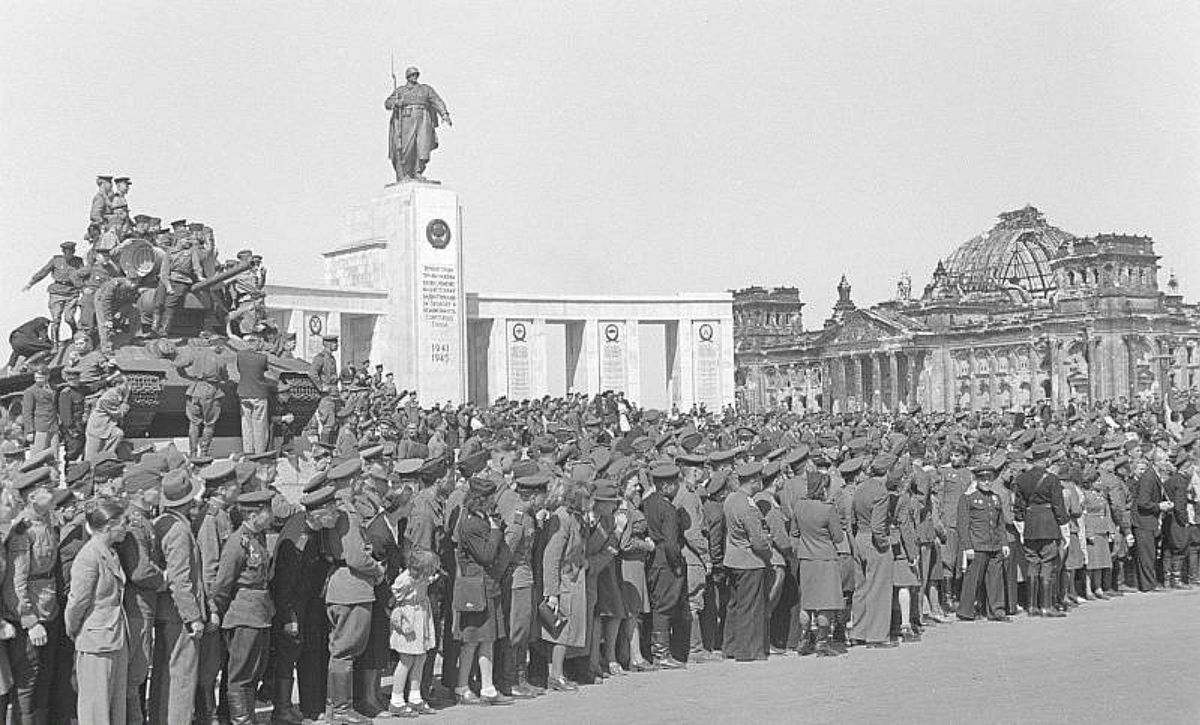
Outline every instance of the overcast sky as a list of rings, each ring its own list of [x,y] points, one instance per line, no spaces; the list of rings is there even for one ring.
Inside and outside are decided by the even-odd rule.
[[[83,234],[96,173],[130,174],[132,212],[207,221],[228,254],[247,246],[264,253],[274,282],[319,283],[319,253],[332,246],[343,210],[391,180],[386,137],[390,53],[399,69],[415,63],[454,115],[429,172],[462,195],[467,290],[492,292],[637,293],[722,290],[755,284],[799,286],[810,328],[828,316],[839,276],[845,272],[860,306],[889,297],[906,269],[919,292],[937,260],[994,223],[997,213],[1032,202],[1056,225],[1077,234],[1117,231],[1151,234],[1165,269],[1175,269],[1190,300],[1200,289],[1200,2],[610,2],[601,3],[453,2],[41,2],[22,0],[0,8],[0,237],[0,331],[45,311],[45,284],[22,296],[18,289],[64,240]]]

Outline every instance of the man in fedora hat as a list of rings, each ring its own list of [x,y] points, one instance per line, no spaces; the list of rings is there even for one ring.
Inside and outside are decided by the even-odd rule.
[[[199,665],[200,643],[209,621],[208,598],[201,574],[201,552],[192,530],[190,515],[203,486],[200,480],[194,479],[181,467],[163,476],[161,502],[163,513],[154,520],[155,539],[162,558],[165,587],[158,599],[155,621],[155,648],[150,691],[149,719],[153,722],[174,723],[190,723],[194,712]]]

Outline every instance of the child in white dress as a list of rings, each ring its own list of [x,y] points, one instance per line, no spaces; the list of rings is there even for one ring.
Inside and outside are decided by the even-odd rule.
[[[423,701],[421,693],[421,680],[427,652],[436,648],[436,636],[428,590],[429,584],[437,578],[440,570],[438,557],[427,551],[415,551],[410,556],[408,568],[400,573],[392,585],[395,602],[390,621],[390,647],[399,654],[399,661],[395,669],[389,712],[398,717],[415,717],[421,714],[430,714],[435,711]]]

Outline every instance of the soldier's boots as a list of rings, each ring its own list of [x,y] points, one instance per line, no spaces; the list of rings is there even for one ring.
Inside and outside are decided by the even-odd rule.
[[[274,681],[273,698],[273,710],[271,720],[271,725],[300,725],[304,719],[302,714],[292,702],[293,679],[278,679]]]
[[[379,682],[379,669],[360,669],[353,672],[356,679],[354,690],[355,694],[354,703],[354,709],[366,716],[372,718],[387,710],[386,704],[382,705],[376,701],[376,692]]]
[[[368,725],[372,724],[372,719],[364,716],[354,710],[352,706],[354,673],[352,670],[330,669],[328,676],[329,705],[326,718],[328,722],[346,725]]]
[[[231,725],[251,725],[256,722],[255,715],[255,705],[253,693],[249,693],[241,690],[236,691],[230,690],[227,697]]]
[[[686,669],[687,665],[677,660],[671,655],[669,645],[669,636],[667,633],[659,632],[653,634],[652,641],[652,654],[655,664],[662,669]]]

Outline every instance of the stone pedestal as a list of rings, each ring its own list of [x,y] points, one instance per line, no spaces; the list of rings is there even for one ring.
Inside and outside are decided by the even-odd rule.
[[[438,185],[410,182],[387,186],[370,201],[369,213],[351,221],[351,226],[369,225],[370,231],[360,228],[350,233],[362,239],[364,234],[385,245],[380,258],[384,267],[378,277],[387,290],[386,325],[373,339],[370,359],[394,373],[398,389],[416,389],[422,405],[450,402],[456,404],[465,400],[467,373],[465,346],[465,293],[462,281],[461,212],[457,192]]]

